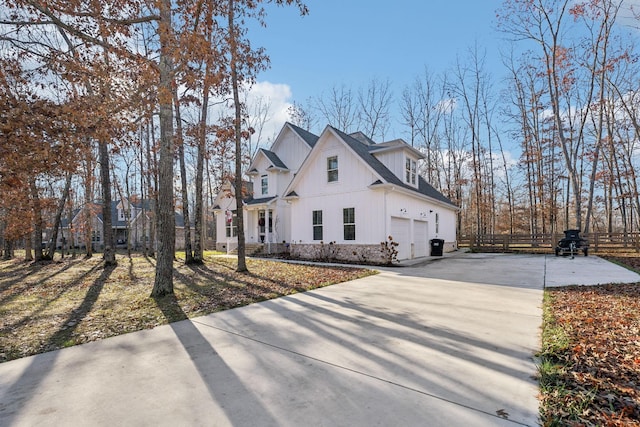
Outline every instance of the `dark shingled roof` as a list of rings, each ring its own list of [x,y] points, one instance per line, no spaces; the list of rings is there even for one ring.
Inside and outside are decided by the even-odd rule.
[[[277,155],[277,154],[271,151],[265,149],[261,149],[261,150],[273,165],[273,166],[284,169],[288,169],[287,167]]]
[[[251,198],[245,199],[245,204],[248,205],[254,205],[267,203],[277,198],[277,196],[272,196],[274,197],[258,198],[257,199]]]
[[[335,128],[331,127],[349,146],[361,158],[388,183],[410,190],[414,191],[442,202],[455,206],[450,200],[429,184],[421,177],[419,177],[418,184],[418,189],[405,183],[400,179],[372,154],[369,150],[375,150],[375,146],[365,145],[357,139]]]
[[[319,138],[318,136],[293,124],[289,122],[286,123],[312,148],[313,148]]]
[[[363,133],[363,132],[359,131],[350,134],[348,135],[354,138],[367,145],[376,145],[375,141],[374,141]]]

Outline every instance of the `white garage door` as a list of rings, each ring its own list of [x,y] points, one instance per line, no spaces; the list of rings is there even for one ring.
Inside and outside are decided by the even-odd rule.
[[[428,223],[424,221],[414,221],[414,244],[415,252],[414,254],[416,258],[420,257],[424,257],[428,256]]]
[[[390,235],[394,238],[392,239],[399,244],[396,248],[398,252],[397,259],[400,260],[409,259],[411,254],[410,223],[408,219],[392,217],[391,220],[391,231]]]

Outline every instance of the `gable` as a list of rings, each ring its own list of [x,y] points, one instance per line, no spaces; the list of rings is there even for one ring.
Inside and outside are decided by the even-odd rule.
[[[314,147],[311,153],[304,162],[285,194],[294,193],[300,197],[311,197],[318,195],[336,193],[345,193],[365,190],[374,182],[382,178],[354,152],[331,127],[327,127]],[[336,157],[338,162],[337,181],[333,182],[328,182],[327,159]]]
[[[289,194],[293,192],[301,198],[306,197],[311,194],[315,194],[357,191],[366,188],[384,187],[392,189],[408,190],[415,196],[421,198],[428,198],[446,205],[452,209],[458,209],[453,203],[423,179],[418,177],[417,185],[413,186],[406,183],[400,178],[372,153],[380,149],[375,145],[365,145],[361,141],[330,126],[326,127],[309,156],[305,161],[300,172],[295,177],[284,194]],[[327,157],[338,156],[339,179],[340,187],[334,186],[327,182]],[[411,156],[411,150],[404,150],[404,142],[393,141],[387,145],[400,147],[391,149],[400,153],[400,158],[405,159],[405,152]]]
[[[302,163],[315,145],[318,139],[318,137],[290,123],[286,123],[278,136],[272,145],[269,151],[273,152],[282,162],[290,170],[295,173],[300,167]]]

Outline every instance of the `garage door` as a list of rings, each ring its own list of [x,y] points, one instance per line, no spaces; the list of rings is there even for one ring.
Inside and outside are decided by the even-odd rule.
[[[424,257],[428,256],[428,223],[424,221],[414,221],[414,245],[415,251],[414,253],[415,257]]]
[[[410,223],[408,219],[392,217],[391,220],[391,235],[394,241],[400,244],[396,248],[398,252],[397,259],[400,260],[409,259],[411,252]]]

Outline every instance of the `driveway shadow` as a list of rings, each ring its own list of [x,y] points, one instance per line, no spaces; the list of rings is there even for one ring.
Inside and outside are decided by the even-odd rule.
[[[33,397],[40,384],[45,380],[59,355],[58,350],[33,356],[30,360],[29,364],[22,372],[19,378],[9,386],[0,383],[5,392],[0,398],[0,419],[4,425],[12,425],[14,420]],[[88,314],[100,295],[106,281],[114,270],[116,266],[109,266],[104,268],[101,274],[88,289],[84,299],[65,321],[62,327],[53,333],[48,340],[50,346],[55,349],[66,343],[72,336],[80,321]]]
[[[235,373],[218,353],[208,339],[204,337],[180,307],[175,296],[168,296],[156,299],[158,306],[168,320],[182,318],[182,321],[175,321],[169,325],[185,350],[203,382],[206,386],[210,396],[224,411],[226,416],[232,425],[245,425],[255,418],[247,417],[247,408],[251,408],[251,413],[259,412],[261,421],[265,425],[278,425],[277,421],[272,417],[269,411],[255,395]]]

